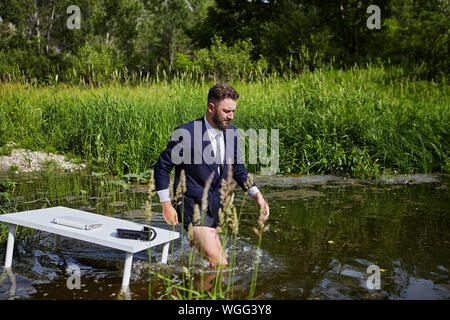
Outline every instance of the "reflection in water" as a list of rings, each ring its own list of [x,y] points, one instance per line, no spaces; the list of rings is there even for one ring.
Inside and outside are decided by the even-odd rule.
[[[9,281],[8,297],[8,300],[14,300],[16,297],[16,278],[11,268],[5,268],[0,276],[0,288],[7,277]]]
[[[292,273],[296,270],[299,279],[288,278],[285,283],[274,296],[296,299],[300,298],[339,299],[370,299],[374,298],[401,299],[430,299],[450,299],[448,272],[442,272],[442,265],[446,271],[450,263],[449,220],[447,213],[448,193],[440,191],[448,186],[448,179],[439,184],[395,185],[360,184],[356,186],[331,183],[311,188],[327,192],[325,197],[311,197],[307,199],[287,201],[275,199],[272,214],[278,215],[270,236],[277,234],[262,245],[272,252],[286,251],[282,255],[299,255],[296,262],[287,264],[292,268]],[[381,290],[373,291],[367,289],[365,280],[368,278],[367,267],[372,264],[377,265],[381,268]],[[415,278],[416,283],[428,283],[419,290],[410,290],[415,286],[410,279]],[[291,248],[288,242],[293,239],[299,246],[295,249]],[[394,280],[402,274],[407,277],[402,281]],[[276,241],[287,245],[274,246]]]
[[[446,176],[414,175],[408,176],[386,177],[380,182],[324,176],[294,177],[255,177],[256,182],[271,205],[270,228],[263,236],[261,252],[256,251],[258,240],[251,228],[256,225],[257,210],[255,204],[238,191],[235,200],[238,211],[243,204],[238,238],[235,246],[227,245],[226,252],[229,256],[236,251],[236,262],[225,274],[226,281],[231,278],[234,299],[247,299],[256,259],[259,254],[258,278],[255,296],[259,299],[450,299],[450,219],[448,215],[449,194],[448,189],[450,179]],[[13,298],[28,299],[146,299],[167,296],[163,282],[153,278],[149,281],[149,270],[170,275],[172,280],[182,283],[183,265],[189,265],[190,249],[185,235],[171,246],[168,266],[159,265],[161,247],[152,248],[150,265],[147,250],[134,256],[129,293],[120,293],[123,263],[123,252],[65,238],[56,243],[56,237],[42,232],[32,235],[21,230],[14,258],[16,289]],[[57,177],[45,177],[28,182],[19,180],[10,202],[0,202],[0,208],[7,212],[27,210],[41,207],[62,205],[144,223],[144,206],[147,186],[135,185],[126,190],[115,184],[106,184],[103,177],[95,179],[78,175],[68,175]],[[193,271],[195,288],[213,286],[216,273],[207,270],[207,262],[196,259]],[[81,269],[81,289],[69,290],[66,285],[67,276],[66,267],[74,263]],[[367,289],[367,269],[371,264],[380,267],[381,290]],[[0,284],[0,299],[10,299],[10,282],[5,277]],[[160,214],[155,214],[151,224],[158,227],[168,228]],[[153,212],[161,212],[157,202],[153,208]],[[176,226],[174,231],[183,232],[180,226]],[[4,249],[0,253],[1,262],[4,258]],[[206,277],[201,285],[200,274]]]

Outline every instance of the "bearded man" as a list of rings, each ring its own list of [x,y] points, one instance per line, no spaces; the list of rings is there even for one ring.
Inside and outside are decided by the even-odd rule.
[[[234,88],[227,84],[215,84],[208,92],[206,113],[203,117],[180,126],[175,129],[171,140],[164,151],[162,151],[154,167],[155,188],[159,196],[165,221],[172,226],[181,222],[186,230],[192,222],[193,240],[194,244],[200,252],[204,252],[211,265],[215,268],[218,264],[227,266],[228,262],[216,229],[219,223],[219,209],[223,206],[220,202],[220,191],[222,180],[227,178],[227,168],[232,169],[232,177],[242,189],[254,199],[261,213],[260,219],[264,222],[269,218],[269,206],[254,182],[251,186],[247,186],[248,172],[241,159],[237,141],[237,128],[229,123],[233,120],[239,95]],[[186,189],[183,200],[171,199],[169,188],[171,171],[175,166],[175,175],[173,189],[175,194],[181,179],[181,172],[184,172]],[[200,213],[201,217],[200,222],[194,221],[194,210],[196,203],[200,209],[205,187],[208,187],[207,196],[208,204],[207,209]]]

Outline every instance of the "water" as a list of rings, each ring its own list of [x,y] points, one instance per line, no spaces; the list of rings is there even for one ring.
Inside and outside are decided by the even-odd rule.
[[[255,298],[263,299],[450,299],[450,220],[448,214],[449,194],[448,189],[450,180],[448,176],[426,175],[386,177],[377,183],[367,181],[326,176],[255,177],[256,181],[269,203],[271,210],[269,230],[263,234],[261,252],[257,251],[258,238],[251,228],[256,225],[256,204],[237,189],[236,206],[242,209],[239,233],[235,249],[228,245],[226,249],[228,254],[236,250],[237,260],[231,272],[235,299],[246,299],[256,261],[259,256],[258,275]],[[119,299],[124,252],[66,238],[59,243],[59,250],[55,251],[55,237],[44,232],[30,233],[22,231],[16,244],[13,265],[15,289],[12,294],[10,278],[6,276],[0,284],[0,299]],[[19,178],[8,177],[18,183],[10,202],[0,200],[0,211],[9,212],[62,205],[144,223],[143,208],[147,195],[147,185],[132,184],[127,191],[117,184],[110,184],[107,177],[92,178],[79,173],[55,177]],[[151,270],[168,274],[175,279],[180,278],[182,273],[181,265],[186,262],[191,251],[185,236],[174,243],[170,250],[169,267],[156,264],[161,259],[161,248],[152,248]],[[146,250],[135,255],[130,284],[131,299],[149,299],[149,256]],[[81,289],[68,290],[66,282],[69,276],[65,269],[74,263],[81,269]],[[380,269],[380,289],[367,288],[368,268],[372,264]],[[164,295],[163,284],[154,278],[151,283],[151,295],[155,299]],[[157,227],[169,228],[158,213],[151,223]],[[4,262],[6,243],[2,238],[0,258]],[[201,270],[207,263],[197,260],[195,270]],[[155,212],[162,212],[157,203],[153,208]],[[174,231],[182,231],[178,225]]]

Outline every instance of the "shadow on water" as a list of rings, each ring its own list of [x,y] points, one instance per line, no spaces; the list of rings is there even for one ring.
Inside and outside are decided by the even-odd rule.
[[[326,176],[258,176],[254,178],[271,206],[270,228],[262,237],[262,251],[257,251],[258,238],[252,230],[256,223],[256,206],[252,201],[244,200],[245,195],[238,189],[235,202],[238,209],[243,202],[238,238],[235,247],[227,246],[227,255],[235,250],[237,256],[236,263],[228,273],[233,275],[232,279],[235,299],[247,299],[256,259],[259,254],[258,278],[255,297],[261,299],[450,299],[450,222],[448,211],[450,178],[446,176],[426,175],[404,176],[386,177],[377,182]],[[5,273],[0,280],[0,299],[122,299],[119,294],[122,276],[124,252],[62,237],[55,251],[55,236],[42,232],[31,232],[20,228],[15,248],[13,267],[14,279]],[[18,177],[9,176],[0,179],[16,182],[14,190],[0,201],[0,212],[6,213],[60,205],[145,223],[144,206],[148,186],[143,184],[125,184],[110,177],[102,176],[93,177],[83,173],[56,176]],[[152,278],[149,285],[149,270],[169,274],[172,279],[180,279],[191,249],[185,236],[171,245],[168,266],[159,265],[161,247],[151,248],[151,266],[147,250],[134,255],[130,289],[132,299],[149,299],[149,286],[152,299],[163,297],[165,293],[162,282]],[[80,288],[70,290],[67,285],[67,267],[75,264],[80,270]],[[380,289],[368,289],[368,268],[371,264],[377,266],[380,274]],[[168,229],[160,213],[153,216],[152,225]],[[1,240],[0,260],[4,261],[6,242],[4,236]],[[205,262],[197,261],[195,266],[196,274],[205,269]],[[153,212],[161,212],[161,208],[156,202]],[[181,226],[176,226],[174,230],[181,232]]]

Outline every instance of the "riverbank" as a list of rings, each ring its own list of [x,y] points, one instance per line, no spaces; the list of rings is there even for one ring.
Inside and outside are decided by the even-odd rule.
[[[4,147],[9,148],[7,155],[0,156],[0,172],[8,172],[16,174],[26,174],[38,171],[55,170],[61,170],[65,172],[71,172],[77,170],[81,170],[86,168],[86,164],[75,161],[67,161],[65,156],[46,152],[32,151],[21,148],[14,148],[14,143],[9,143]]]
[[[293,78],[270,78],[252,82],[236,82],[232,84],[241,95],[233,124],[245,131],[266,129],[270,135],[272,129],[279,129],[279,174],[328,174],[353,177],[378,177],[384,174],[405,174],[439,172],[450,173],[450,91],[447,84],[410,80],[396,69],[370,68],[355,68],[347,71],[334,70],[305,73]],[[59,153],[76,155],[95,171],[108,171],[116,175],[148,171],[165,147],[174,128],[181,124],[201,117],[205,111],[205,97],[212,83],[175,79],[170,82],[164,81],[136,86],[115,85],[99,88],[91,88],[58,86],[36,87],[14,84],[4,84],[0,89],[0,146],[10,139],[31,150],[53,150]],[[260,162],[247,166],[251,172],[259,173],[262,166]]]

